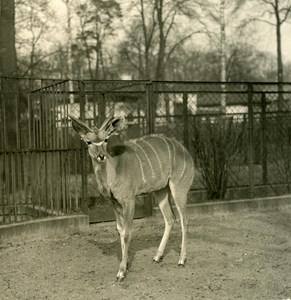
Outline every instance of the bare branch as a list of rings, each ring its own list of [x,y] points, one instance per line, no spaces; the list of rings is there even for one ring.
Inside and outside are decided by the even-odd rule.
[[[167,56],[166,61],[168,61],[175,50],[187,40],[195,34],[204,33],[204,31],[200,30],[201,31],[196,31],[191,33],[184,37],[174,45],[168,53]]]
[[[276,8],[274,2],[271,0],[262,0],[263,2],[267,4],[272,6],[275,11]]]
[[[174,15],[173,13],[172,18],[167,30],[166,30],[165,34],[165,38],[166,40],[168,36],[172,28],[173,28],[176,15],[176,12],[174,12]]]
[[[290,7],[281,10],[281,12],[285,11],[285,13],[284,17],[280,20],[280,24],[282,24],[286,21],[288,17],[290,12],[291,12],[291,6],[288,6]]]
[[[36,66],[42,61],[47,58],[59,52],[59,50],[55,50],[55,51],[49,53],[45,55],[44,55],[37,60],[32,64],[28,66],[26,70],[25,70],[21,76],[24,77],[28,74],[28,72]]]

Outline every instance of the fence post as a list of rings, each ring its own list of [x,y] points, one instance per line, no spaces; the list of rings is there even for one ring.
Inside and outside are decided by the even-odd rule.
[[[151,82],[147,82],[146,85],[146,92],[147,110],[147,126],[148,128],[147,133],[150,134],[154,133],[154,122],[155,110],[155,106],[153,94],[153,83]]]
[[[184,123],[183,121],[184,126],[183,130],[184,140],[184,145],[188,151],[189,149],[189,131],[188,114],[188,94],[189,93],[185,92],[183,94],[183,115]]]
[[[267,160],[268,153],[267,150],[268,150],[267,147],[266,141],[267,143],[266,136],[266,94],[264,93],[262,93],[261,98],[261,134],[262,156],[262,176],[263,184],[267,184],[268,180]]]
[[[248,164],[249,178],[250,198],[254,198],[254,144],[253,127],[254,123],[253,104],[253,87],[251,83],[249,83],[247,92],[248,94]]]
[[[147,111],[147,116],[146,114],[147,120],[147,134],[153,134],[154,132],[154,122],[155,110],[155,106],[153,102],[153,84],[151,81],[146,83],[146,91]],[[152,193],[148,193],[145,200],[145,212],[146,216],[151,216],[153,212],[153,204],[154,198]]]
[[[82,201],[81,206],[82,210],[85,214],[88,213],[87,192],[87,169],[86,150],[85,145],[82,141],[81,144],[81,171],[82,191]],[[84,121],[85,121],[85,84],[82,80],[78,82],[79,86],[80,106],[80,119]]]

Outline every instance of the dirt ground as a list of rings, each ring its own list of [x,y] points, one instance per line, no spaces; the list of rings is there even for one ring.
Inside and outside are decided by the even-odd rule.
[[[164,260],[159,264],[153,264],[152,260],[163,232],[163,223],[154,219],[136,220],[130,251],[130,270],[124,282],[118,284],[115,280],[120,256],[120,247],[114,223],[108,223],[91,225],[87,233],[77,234],[60,239],[47,239],[19,244],[2,245],[0,249],[0,299],[145,299],[291,299],[291,205],[276,211],[228,213],[211,216],[207,215],[191,216],[189,223],[188,259],[185,269],[177,266],[180,240],[180,225],[176,224],[172,233]]]

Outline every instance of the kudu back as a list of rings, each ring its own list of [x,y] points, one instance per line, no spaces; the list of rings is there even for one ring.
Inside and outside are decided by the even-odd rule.
[[[70,116],[73,128],[78,132],[82,140],[88,145],[88,149],[93,165],[100,193],[112,202],[116,218],[117,228],[120,237],[122,254],[122,258],[117,275],[119,281],[123,280],[127,272],[128,258],[128,248],[130,243],[136,196],[145,193],[153,192],[163,215],[165,223],[165,230],[157,252],[153,259],[154,262],[160,262],[163,257],[164,250],[168,240],[170,232],[175,221],[170,200],[174,202],[180,217],[182,232],[182,239],[180,256],[178,266],[184,266],[186,261],[187,225],[187,215],[186,211],[187,195],[193,180],[194,170],[192,157],[181,143],[174,139],[158,135],[148,135],[138,139],[125,141],[125,133],[127,126],[125,119],[120,117],[111,117],[106,119],[100,128],[90,128],[80,120]]]

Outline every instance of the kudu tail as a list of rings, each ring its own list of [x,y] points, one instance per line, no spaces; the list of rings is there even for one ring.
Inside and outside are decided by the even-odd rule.
[[[176,221],[176,216],[175,212],[173,208],[173,197],[168,183],[168,200],[171,211],[174,221]]]

